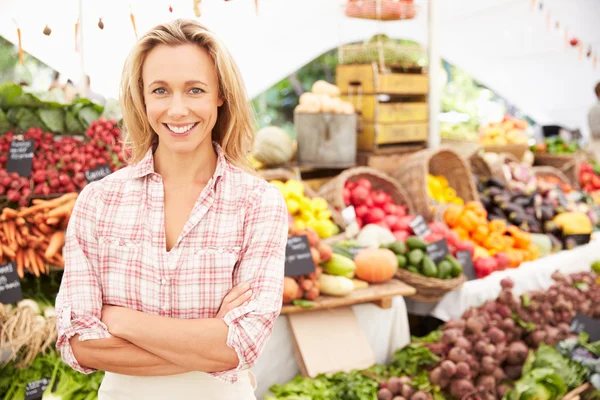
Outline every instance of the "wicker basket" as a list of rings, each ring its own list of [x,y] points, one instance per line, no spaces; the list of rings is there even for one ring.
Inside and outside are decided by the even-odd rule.
[[[381,190],[391,195],[393,202],[400,205],[406,205],[409,214],[414,214],[414,208],[411,200],[405,191],[389,176],[377,170],[367,167],[354,167],[346,170],[339,175],[322,186],[319,191],[319,195],[324,198],[337,210],[342,210],[347,207],[343,199],[343,190],[347,181],[357,181],[358,179],[365,178],[371,182],[373,190]],[[345,222],[341,227],[346,228]]]
[[[282,169],[274,169],[259,171],[260,174],[266,181],[279,180],[284,182],[288,180],[297,180],[301,181],[304,187],[304,192],[305,196],[311,198],[318,197],[317,193],[302,181],[298,174],[289,170],[281,168]],[[335,224],[339,226],[341,229],[345,228],[345,224],[343,219],[340,213],[333,207],[331,202],[328,201],[328,207],[331,214],[331,218]]]
[[[566,176],[572,186],[578,186],[579,180],[578,180],[580,164],[586,160],[585,153],[578,153],[566,155],[558,155],[552,154],[536,153],[534,165],[537,166],[548,166],[556,168]]]
[[[415,213],[422,216],[426,221],[431,222],[433,218],[432,205],[427,193],[427,174],[444,175],[452,188],[456,191],[458,197],[462,198],[466,202],[479,200],[478,194],[471,171],[466,161],[454,151],[446,148],[430,149],[417,152],[407,159],[401,167],[391,174],[399,182],[401,187],[406,190],[413,204]]]
[[[488,163],[480,153],[474,153],[469,160],[472,171],[480,177],[491,178],[496,178],[507,184],[507,181],[503,166],[509,162],[520,162],[512,153],[501,153],[499,154],[496,162],[492,164]]]
[[[571,182],[566,176],[566,175],[556,168],[547,166],[538,166],[532,168],[534,175],[541,178],[548,177],[553,177],[558,179],[562,183],[567,185],[572,186]]]
[[[410,272],[404,269],[400,268],[395,276],[408,285],[415,287],[417,293],[409,298],[417,301],[428,302],[437,302],[448,292],[457,289],[467,280],[466,276],[462,274],[456,278],[450,279],[439,279],[426,277],[422,275]]]
[[[519,162],[523,160],[525,154],[529,149],[528,144],[507,144],[505,145],[495,145],[485,146],[484,149],[486,152],[501,153],[509,153],[513,155]]]
[[[387,21],[411,19],[416,16],[416,8],[412,0],[348,0],[345,11],[346,16],[352,18],[356,18]]]

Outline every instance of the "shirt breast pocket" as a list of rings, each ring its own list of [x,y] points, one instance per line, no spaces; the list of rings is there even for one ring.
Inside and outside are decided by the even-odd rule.
[[[99,267],[103,298],[103,304],[107,304],[126,307],[136,309],[140,309],[140,281],[145,273],[142,266],[142,258],[141,244],[135,241],[111,237],[101,237],[99,240]]]
[[[240,248],[205,247],[195,249],[192,259],[192,263],[187,266],[189,269],[185,275],[194,277],[191,281],[196,288],[189,290],[197,293],[187,293],[193,297],[198,296],[198,303],[204,311],[203,317],[212,317],[217,312],[224,297],[233,288],[233,275],[235,267],[238,261]]]

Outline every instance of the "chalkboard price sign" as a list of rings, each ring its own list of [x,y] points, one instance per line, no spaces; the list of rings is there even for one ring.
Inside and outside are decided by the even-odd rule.
[[[446,239],[442,239],[438,241],[431,243],[427,245],[427,253],[432,260],[436,263],[438,263],[445,259],[445,257],[449,254],[449,250]]]
[[[410,226],[414,233],[421,238],[427,237],[427,236],[431,234],[431,231],[429,227],[423,217],[419,215],[420,216],[416,216],[414,220],[410,223]]]
[[[0,266],[0,303],[5,304],[12,304],[16,303],[22,299],[22,292],[20,280],[16,270],[16,265],[12,262]]]
[[[112,173],[110,166],[105,164],[97,167],[91,170],[89,170],[85,171],[85,176],[88,183],[89,183],[100,180],[109,175]]]
[[[476,276],[474,268],[473,261],[470,251],[457,251],[456,255],[459,262],[463,268],[463,272],[469,280],[475,280]]]
[[[600,320],[594,319],[582,313],[578,312],[573,320],[571,324],[571,332],[577,333],[586,332],[589,336],[589,342],[594,342],[600,340]]]
[[[32,170],[34,151],[34,140],[13,140],[10,146],[6,170],[9,173],[15,172],[24,177],[30,177]]]
[[[42,399],[44,392],[48,386],[50,382],[50,378],[45,378],[43,379],[27,383],[26,387],[25,396],[25,400],[38,400]]]
[[[291,277],[305,275],[315,272],[315,265],[313,261],[307,236],[295,236],[288,238],[287,247],[286,245],[285,268],[285,276]]]

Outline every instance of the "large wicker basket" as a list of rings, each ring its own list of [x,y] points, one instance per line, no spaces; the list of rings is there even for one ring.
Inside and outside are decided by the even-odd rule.
[[[267,170],[259,171],[259,173],[264,179],[268,181],[277,180],[284,182],[288,180],[297,180],[301,181],[304,187],[304,193],[306,197],[313,198],[318,197],[317,193],[302,181],[298,174],[292,171],[285,169],[282,168],[278,169],[271,169]],[[333,207],[331,202],[328,201],[328,207],[331,214],[331,218],[335,224],[339,226],[342,230],[345,226],[344,221],[340,213]]]
[[[344,203],[343,194],[343,190],[347,181],[356,181],[362,178],[366,178],[371,182],[373,190],[381,190],[389,194],[395,204],[407,206],[407,210],[409,214],[414,214],[414,210],[412,202],[407,193],[389,176],[377,170],[367,167],[356,167],[345,170],[339,175],[322,186],[317,194],[326,199],[336,210],[343,210],[348,206]],[[341,227],[346,227],[345,223]]]
[[[452,188],[456,191],[458,197],[462,198],[466,202],[479,200],[479,198],[471,170],[465,160],[455,152],[446,148],[421,150],[409,157],[401,167],[391,174],[399,182],[401,187],[407,192],[412,202],[416,215],[422,215],[425,220],[429,222],[433,220],[432,204],[427,193],[427,174],[444,175]]]
[[[412,0],[348,0],[345,11],[346,16],[352,18],[356,18],[387,21],[394,20],[400,20],[411,19],[416,16],[416,8]]]
[[[578,183],[579,170],[581,163],[585,161],[586,159],[585,153],[578,153],[565,155],[561,155],[540,153],[536,153],[534,164],[536,166],[548,166],[553,167],[559,170],[568,178],[571,185],[576,187]]]
[[[528,144],[507,144],[505,145],[493,145],[485,146],[484,149],[486,152],[501,153],[509,153],[513,155],[519,162],[523,160],[525,154],[529,149]]]
[[[467,279],[464,274],[452,279],[443,279],[431,278],[418,274],[410,272],[404,269],[400,268],[395,276],[405,283],[416,288],[416,294],[410,297],[413,300],[425,302],[437,302],[448,292],[459,288]]]
[[[506,184],[506,175],[504,172],[503,165],[509,162],[519,162],[517,158],[511,153],[501,153],[499,154],[496,162],[492,164],[488,163],[484,158],[480,152],[472,154],[469,160],[472,170],[478,177],[489,178],[495,178],[499,179]]]
[[[532,168],[533,172],[536,177],[542,177],[540,178],[548,177],[552,177],[557,179],[564,184],[572,186],[570,181],[565,174],[558,169],[553,167],[547,166],[537,166]]]

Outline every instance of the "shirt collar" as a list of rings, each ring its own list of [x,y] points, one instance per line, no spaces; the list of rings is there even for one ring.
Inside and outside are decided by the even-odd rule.
[[[154,164],[153,155],[154,151],[153,147],[150,147],[141,161],[132,166],[132,172],[129,178],[136,179],[141,178],[154,173]],[[220,145],[213,141],[212,143],[216,153],[217,153],[217,163],[214,175],[213,174],[214,183],[224,176],[227,162],[223,151]]]

